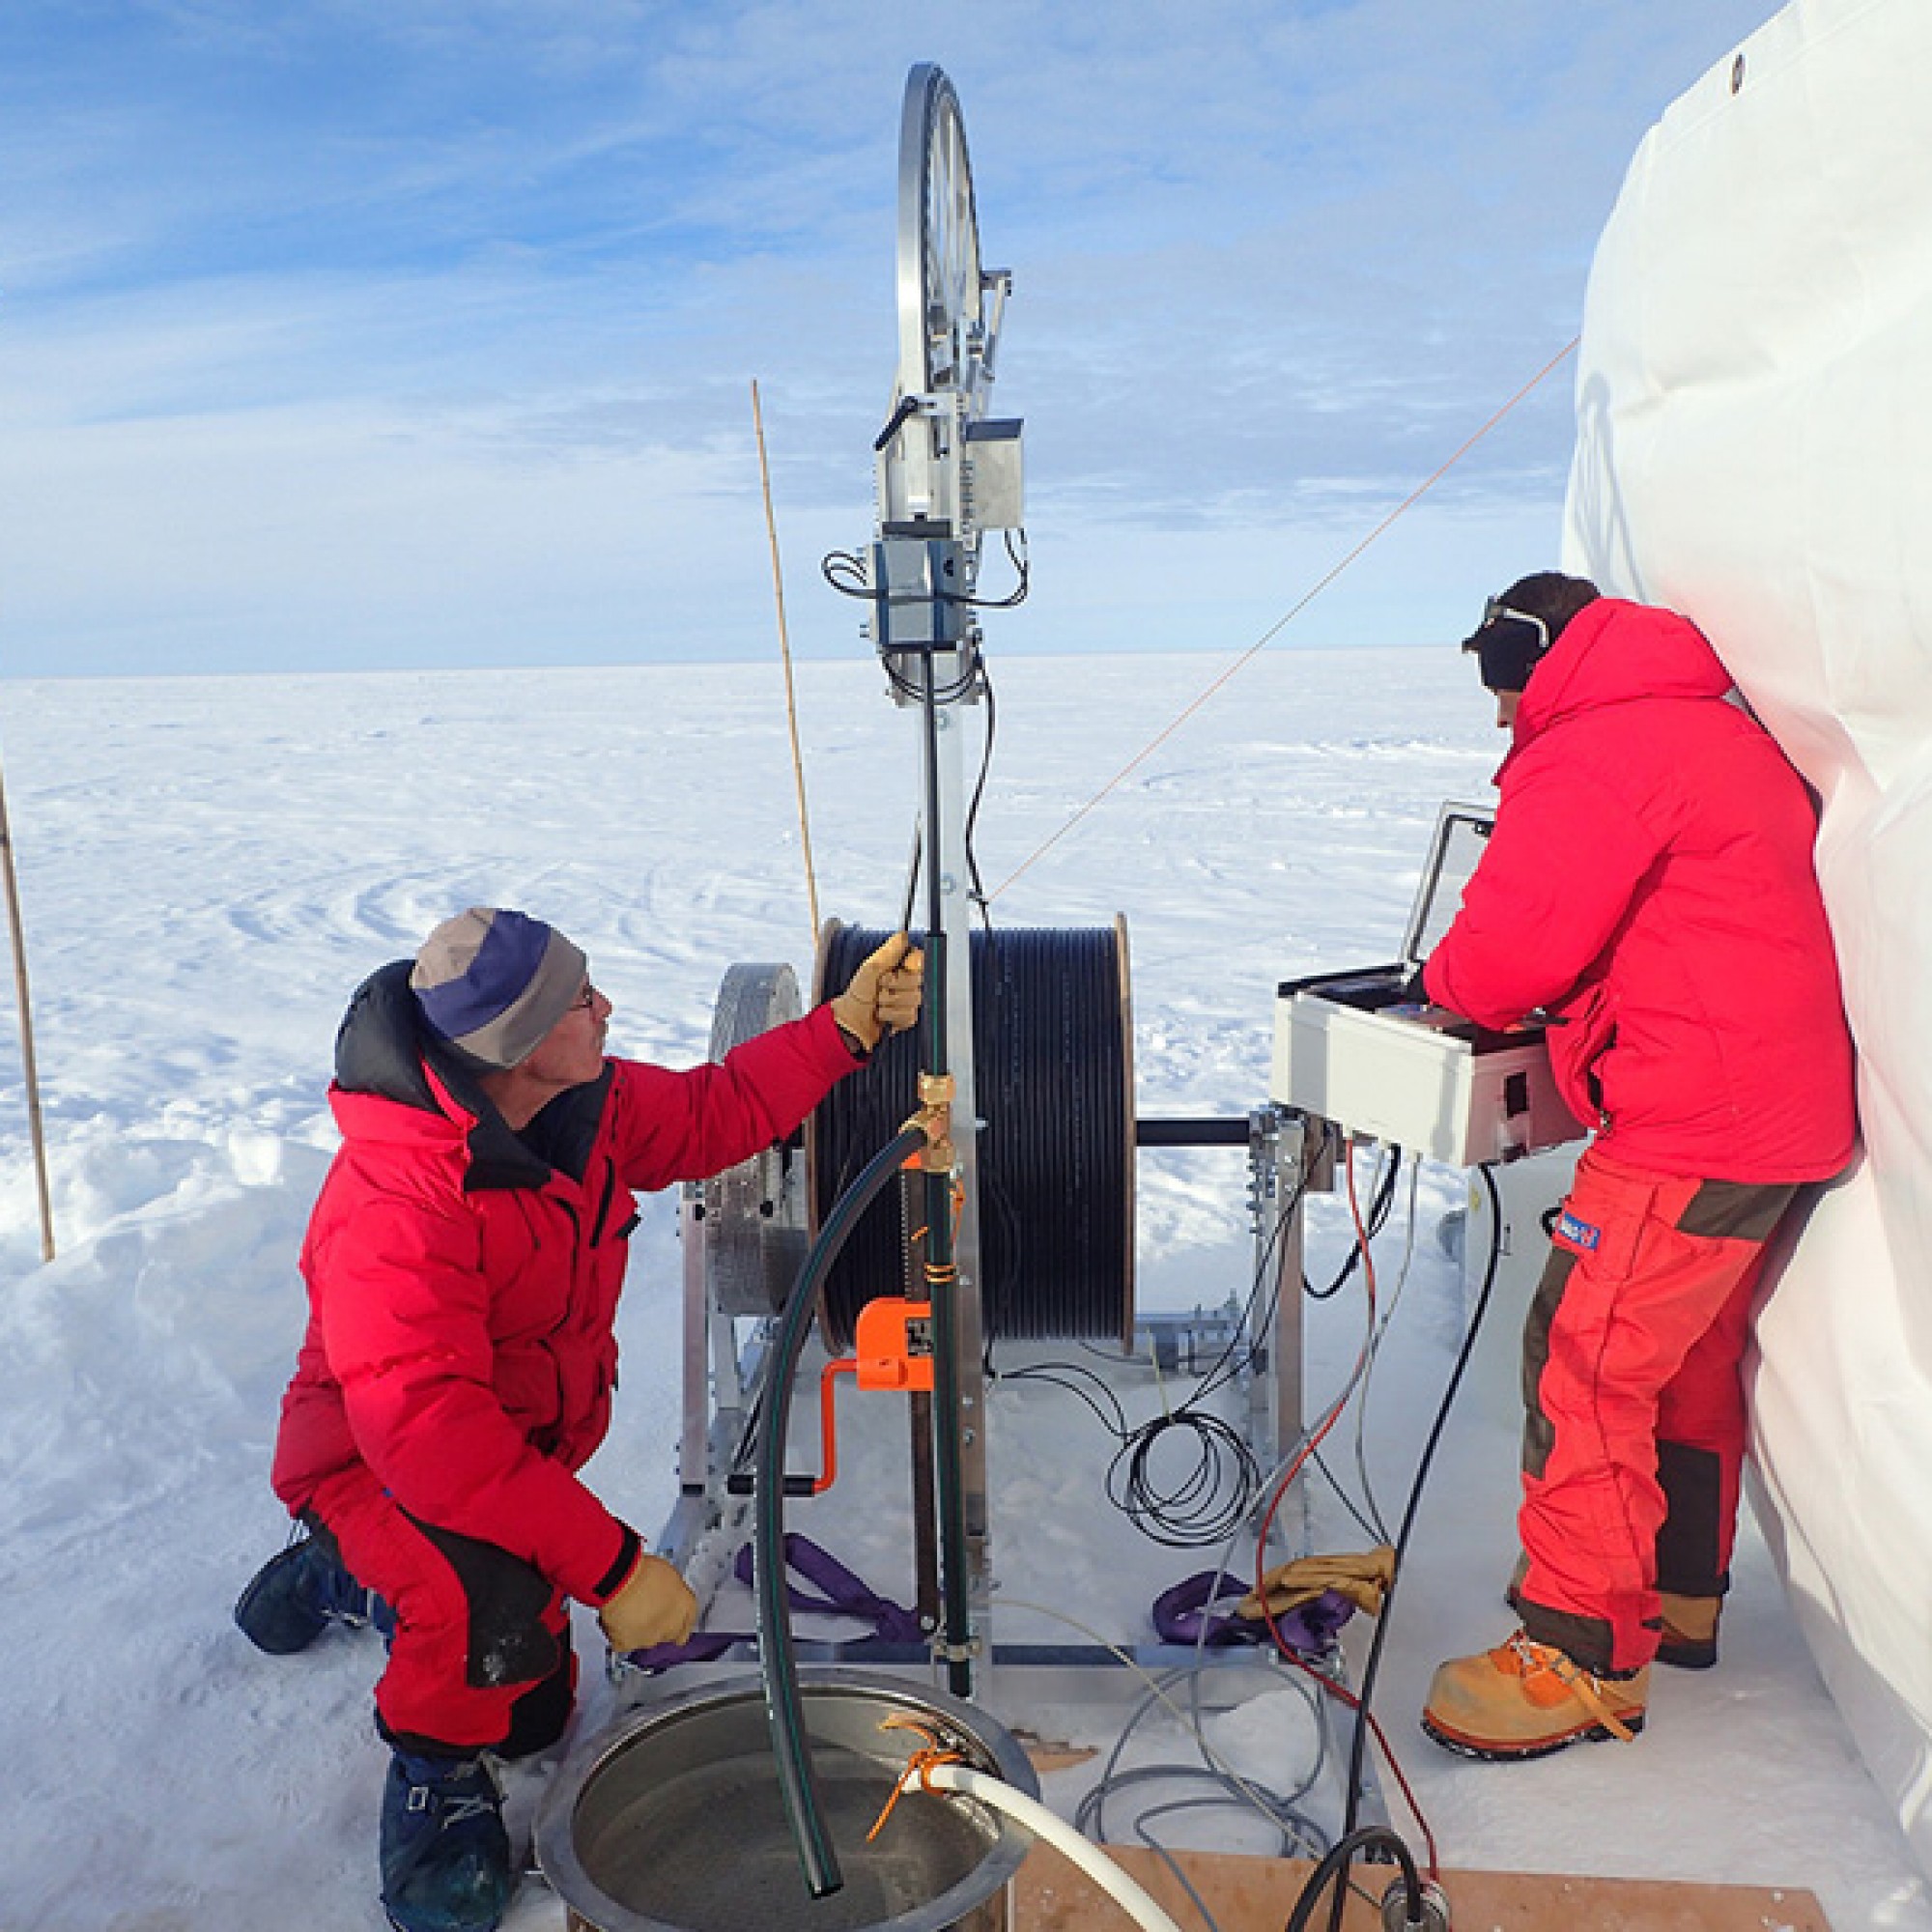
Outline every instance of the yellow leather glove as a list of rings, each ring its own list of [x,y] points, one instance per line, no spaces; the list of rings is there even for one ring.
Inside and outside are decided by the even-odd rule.
[[[696,1624],[698,1608],[696,1597],[675,1567],[663,1558],[642,1552],[626,1580],[596,1612],[606,1636],[613,1649],[623,1653],[663,1643],[681,1643],[688,1639]]]
[[[866,1056],[871,1054],[886,1032],[902,1032],[917,1022],[923,990],[923,953],[912,948],[905,932],[898,932],[887,941],[857,967],[846,988],[830,1002],[838,1025]]]
[[[1378,1614],[1394,1575],[1395,1551],[1387,1545],[1366,1552],[1309,1556],[1281,1564],[1265,1575],[1260,1587],[1236,1605],[1236,1614],[1251,1621],[1262,1618],[1264,1602],[1269,1614],[1279,1616],[1333,1588],[1369,1616]]]

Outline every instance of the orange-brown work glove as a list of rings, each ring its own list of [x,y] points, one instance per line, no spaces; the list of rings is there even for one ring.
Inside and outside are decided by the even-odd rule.
[[[862,1056],[869,1056],[887,1032],[902,1032],[916,1023],[920,1011],[923,975],[923,953],[911,946],[907,934],[898,931],[859,965],[845,989],[830,1001],[837,1023]]]
[[[696,1626],[698,1608],[696,1597],[675,1567],[662,1557],[642,1552],[625,1581],[596,1612],[606,1636],[614,1651],[626,1652],[667,1643],[684,1643]]]
[[[1251,1621],[1261,1619],[1264,1601],[1267,1613],[1278,1617],[1332,1589],[1369,1615],[1378,1614],[1394,1575],[1395,1551],[1387,1545],[1366,1552],[1308,1556],[1284,1563],[1266,1573],[1260,1587],[1236,1605],[1236,1614]]]

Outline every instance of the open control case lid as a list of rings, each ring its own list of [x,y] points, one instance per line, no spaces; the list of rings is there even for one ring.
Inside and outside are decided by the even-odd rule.
[[[1401,963],[1411,972],[1420,966],[1447,931],[1461,907],[1463,892],[1486,849],[1495,819],[1490,809],[1451,802],[1441,807],[1403,943]]]
[[[1493,827],[1494,811],[1481,806],[1445,802],[1439,811],[1397,960],[1384,965],[1314,975],[1281,982],[1278,991],[1283,996],[1319,987],[1328,995],[1371,1007],[1390,1004],[1404,983],[1423,963],[1447,931],[1461,906],[1464,888],[1481,859]]]

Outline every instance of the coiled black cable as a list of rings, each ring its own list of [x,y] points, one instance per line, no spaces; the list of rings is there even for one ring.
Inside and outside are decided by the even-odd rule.
[[[1047,1361],[1003,1371],[993,1367],[988,1350],[988,1365],[993,1380],[1012,1382],[1041,1382],[1072,1394],[1085,1405],[1118,1444],[1105,1476],[1106,1498],[1143,1535],[1162,1548],[1188,1548],[1223,1543],[1243,1521],[1261,1480],[1261,1470],[1239,1429],[1198,1405],[1198,1394],[1138,1427],[1130,1424],[1116,1392],[1092,1370],[1073,1362]],[[1175,1443],[1192,1458],[1184,1464],[1174,1462]],[[1167,1473],[1156,1470],[1156,1457],[1168,1457]]]
[[[982,1327],[988,1338],[1112,1339],[1124,1345],[1132,1329],[1134,1131],[1124,932],[1116,926],[1079,929],[1007,928],[971,934],[979,1184]],[[822,1216],[861,1164],[917,1107],[918,1043],[910,1032],[882,1041],[867,1080],[841,1083],[815,1112],[810,1130],[812,1193]],[[862,1219],[826,1284],[825,1316],[835,1346],[846,1346],[865,1301],[899,1290],[903,1232],[894,1204],[882,1201]],[[818,984],[838,987],[887,934],[832,923],[821,940]]]
[[[1200,1548],[1226,1542],[1245,1520],[1262,1481],[1261,1468],[1242,1432],[1208,1408],[1210,1399],[1264,1356],[1275,1311],[1265,1293],[1275,1275],[1279,1244],[1307,1184],[1306,1167],[1258,1256],[1248,1295],[1236,1321],[1233,1336],[1185,1399],[1137,1428],[1131,1425],[1116,1392],[1103,1378],[1080,1363],[1048,1361],[1003,1372],[996,1369],[990,1341],[984,1354],[988,1380],[1038,1380],[1063,1388],[1082,1401],[1118,1443],[1105,1479],[1106,1497],[1147,1539],[1169,1548]],[[1163,1442],[1190,1445],[1194,1459],[1185,1476],[1156,1480],[1152,1466]],[[1134,1357],[1093,1349],[1102,1359],[1118,1363]]]

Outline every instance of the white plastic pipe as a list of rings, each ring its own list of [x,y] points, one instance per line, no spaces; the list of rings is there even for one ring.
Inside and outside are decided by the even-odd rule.
[[[1007,1814],[1037,1837],[1045,1840],[1107,1892],[1146,1932],[1181,1932],[1176,1922],[1118,1863],[1046,1807],[1002,1780],[956,1763],[932,1766],[925,1776],[931,1787],[960,1793]],[[919,1783],[919,1772],[911,1768],[904,1782],[909,1789]]]

